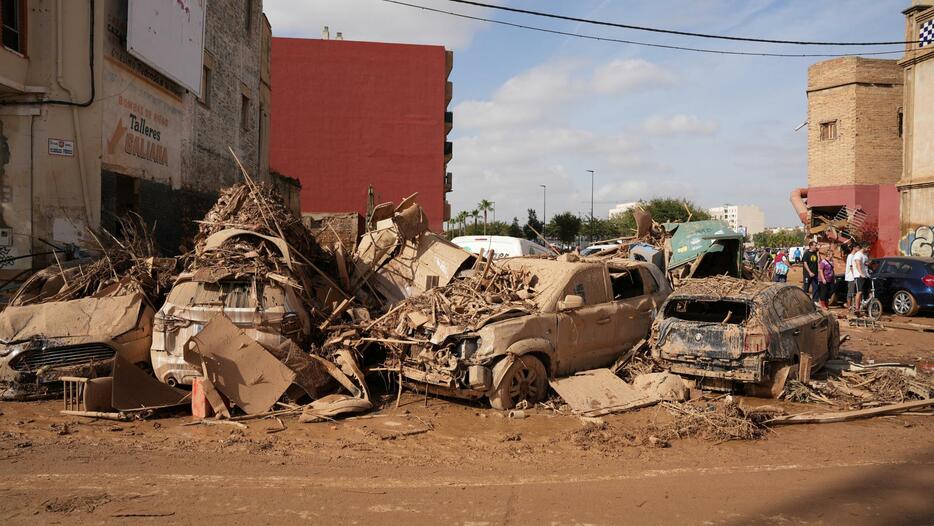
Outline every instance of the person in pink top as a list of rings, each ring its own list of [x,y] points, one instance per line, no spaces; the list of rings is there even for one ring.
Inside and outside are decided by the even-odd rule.
[[[825,309],[829,308],[828,302],[832,294],[835,279],[834,270],[832,259],[832,248],[827,248],[822,254],[818,267],[818,273],[820,306]]]

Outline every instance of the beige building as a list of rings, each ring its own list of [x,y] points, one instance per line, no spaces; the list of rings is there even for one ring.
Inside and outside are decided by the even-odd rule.
[[[227,146],[234,150],[251,173],[266,179],[268,170],[268,23],[263,18],[261,1],[226,0],[165,2],[165,9],[186,9],[199,5],[205,14],[201,61],[200,97],[128,50],[128,0],[16,0],[3,2],[3,37],[0,52],[0,277],[49,263],[48,246],[90,245],[87,228],[115,228],[115,218],[134,211],[156,226],[156,238],[164,252],[171,253],[213,201],[219,188],[241,179]],[[136,3],[138,11],[153,7],[151,3]]]
[[[708,211],[712,218],[726,222],[732,229],[743,231],[750,236],[764,231],[765,227],[764,214],[759,207],[752,205],[725,205],[720,207],[710,208]]]
[[[808,71],[808,184],[810,188],[830,186],[896,184],[901,174],[902,150],[899,126],[901,118],[903,80],[901,68],[895,60],[869,59],[858,57],[842,57],[813,64]]]
[[[904,95],[904,142],[903,171],[897,185],[900,196],[901,221],[900,226],[901,237],[899,247],[903,255],[934,256],[934,2],[927,0],[914,0],[911,7],[903,12],[906,17],[905,40],[922,42],[907,44],[904,57],[899,63],[904,69],[905,86]]]

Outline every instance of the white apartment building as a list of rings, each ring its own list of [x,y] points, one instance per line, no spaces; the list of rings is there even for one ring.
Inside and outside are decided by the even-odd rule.
[[[617,204],[614,208],[610,209],[608,214],[608,218],[612,218],[622,214],[629,210],[640,203],[639,202],[632,202]]]
[[[713,219],[725,221],[732,229],[743,231],[750,236],[765,230],[764,214],[759,207],[752,205],[723,205],[725,206],[710,208],[708,211]]]

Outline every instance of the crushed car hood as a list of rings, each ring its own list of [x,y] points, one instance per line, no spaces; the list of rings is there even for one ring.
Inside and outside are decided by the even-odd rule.
[[[110,339],[135,329],[144,303],[144,298],[141,293],[121,296],[83,299],[6,308],[0,315],[0,341],[7,344],[25,341],[35,338],[77,338],[93,336],[99,338]]]

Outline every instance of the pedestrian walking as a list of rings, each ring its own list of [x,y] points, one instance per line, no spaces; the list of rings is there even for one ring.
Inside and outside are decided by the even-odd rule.
[[[823,253],[818,265],[818,272],[817,277],[819,285],[819,303],[822,308],[829,309],[829,300],[832,295],[835,279],[834,269],[832,259],[832,247],[826,249]]]
[[[846,307],[850,310],[854,310],[854,301],[856,293],[856,287],[855,276],[853,268],[853,263],[857,250],[856,243],[847,245],[845,252],[849,253],[846,258],[845,269],[845,281],[847,285],[847,296]]]
[[[817,242],[811,241],[808,245],[803,257],[803,284],[802,284],[804,292],[809,294],[815,303],[819,300],[819,283],[818,276],[820,256],[818,252]]]
[[[788,259],[783,250],[779,250],[773,262],[773,280],[776,282],[787,282],[787,275],[790,268]]]

